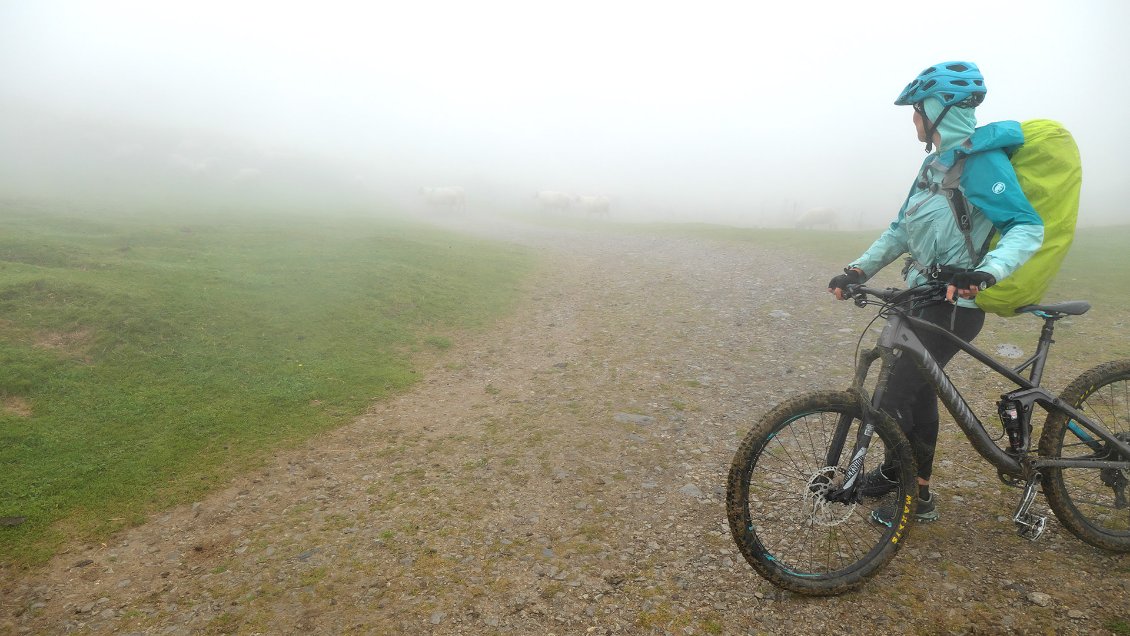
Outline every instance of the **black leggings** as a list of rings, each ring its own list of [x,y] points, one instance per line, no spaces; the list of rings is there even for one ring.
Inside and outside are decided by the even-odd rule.
[[[930,479],[939,428],[938,402],[934,389],[913,360],[903,353],[896,362],[880,407],[897,421],[910,442],[918,467],[918,476],[925,481]],[[970,343],[984,326],[985,314],[981,309],[939,304],[916,311],[915,316],[943,327]],[[954,344],[935,334],[919,333],[919,337],[936,362],[943,368],[960,349]]]

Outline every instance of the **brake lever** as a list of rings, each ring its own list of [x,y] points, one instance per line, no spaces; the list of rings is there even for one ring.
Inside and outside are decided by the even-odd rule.
[[[867,302],[867,297],[865,293],[856,293],[851,296],[855,305],[858,307],[862,307],[866,306]]]

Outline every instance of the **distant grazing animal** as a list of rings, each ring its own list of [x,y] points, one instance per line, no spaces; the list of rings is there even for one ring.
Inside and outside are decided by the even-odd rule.
[[[465,209],[465,195],[463,187],[451,186],[446,187],[425,187],[421,188],[421,194],[428,205],[437,208],[443,208],[451,210],[460,210]]]
[[[533,197],[542,211],[548,211],[559,212],[564,211],[572,207],[575,202],[575,197],[567,193],[547,190],[537,192]]]
[[[582,195],[577,197],[577,204],[579,208],[587,214],[599,217],[605,217],[609,215],[611,202],[609,197],[601,195]]]
[[[828,208],[815,208],[807,211],[800,216],[796,222],[796,228],[801,229],[806,229],[825,228],[833,230],[838,229],[838,215],[835,210]]]

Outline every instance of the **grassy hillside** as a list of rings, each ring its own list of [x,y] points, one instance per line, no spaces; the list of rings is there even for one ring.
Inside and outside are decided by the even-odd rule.
[[[0,519],[0,561],[30,562],[45,557],[64,536],[98,536],[140,520],[147,511],[192,499],[271,451],[353,418],[373,400],[411,385],[416,377],[410,356],[421,349],[450,346],[456,330],[479,326],[509,307],[534,258],[516,249],[388,220],[248,215],[64,214],[0,201],[0,400]]]

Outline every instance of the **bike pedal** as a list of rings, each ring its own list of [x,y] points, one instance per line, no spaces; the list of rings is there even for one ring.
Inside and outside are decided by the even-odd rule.
[[[1019,515],[1013,519],[1017,526],[1017,531],[1020,536],[1031,541],[1035,541],[1041,537],[1046,528],[1047,517],[1043,516],[1027,514],[1025,515]]]

